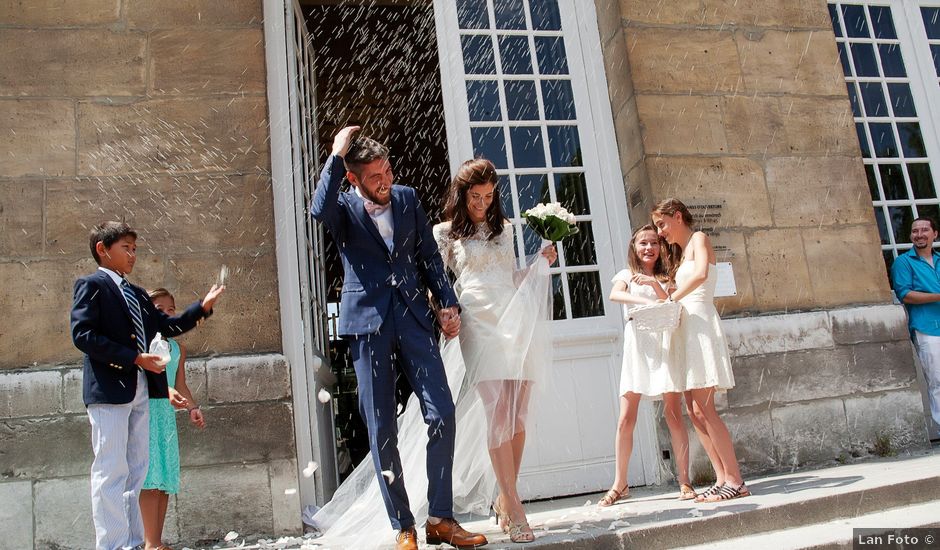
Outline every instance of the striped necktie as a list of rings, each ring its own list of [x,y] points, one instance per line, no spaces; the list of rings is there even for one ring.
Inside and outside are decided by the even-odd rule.
[[[142,318],[142,314],[138,300],[126,279],[122,279],[121,285],[120,285],[128,306],[134,326],[134,330],[136,334],[137,348],[140,353],[145,353],[146,349],[145,344],[146,340]]]

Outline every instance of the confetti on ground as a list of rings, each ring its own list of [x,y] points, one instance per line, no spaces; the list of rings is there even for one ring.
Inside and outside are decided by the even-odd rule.
[[[329,402],[332,398],[331,394],[325,389],[321,389],[317,395],[319,401],[325,404]]]
[[[230,531],[225,535],[224,539],[227,543],[233,541],[239,537],[238,533],[234,531]]]
[[[698,509],[692,509],[690,510],[689,510],[688,514],[693,517],[700,517],[704,514]]]
[[[628,521],[622,520],[615,520],[608,525],[608,530],[612,531],[622,527],[628,527],[631,525]]]
[[[293,495],[297,493],[297,489],[295,488],[287,488],[289,489],[285,489],[284,494],[287,495]]]

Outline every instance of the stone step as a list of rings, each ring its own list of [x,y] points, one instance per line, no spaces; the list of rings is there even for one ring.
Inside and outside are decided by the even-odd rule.
[[[925,503],[901,507],[865,515],[795,528],[775,531],[726,540],[719,542],[686,547],[678,550],[749,550],[756,548],[773,548],[777,550],[832,550],[851,549],[853,545],[853,529],[882,529],[886,532],[896,529],[923,528],[936,528],[940,527],[940,501],[935,500]],[[940,548],[940,539],[935,543]],[[936,536],[940,534],[938,529]]]

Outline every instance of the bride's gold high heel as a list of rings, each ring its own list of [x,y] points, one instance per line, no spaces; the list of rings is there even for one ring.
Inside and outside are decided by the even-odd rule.
[[[509,515],[502,510],[498,503],[499,501],[498,497],[493,502],[491,506],[493,510],[496,515],[497,523],[504,533],[509,533],[509,524],[511,523],[509,519]]]
[[[508,532],[511,542],[516,543],[527,543],[534,542],[535,537],[533,532],[527,521],[523,521],[517,524],[509,520],[509,525]]]

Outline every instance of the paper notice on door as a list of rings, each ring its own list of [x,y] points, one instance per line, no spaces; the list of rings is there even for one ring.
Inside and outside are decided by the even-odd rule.
[[[721,297],[736,296],[736,286],[731,262],[720,262],[716,264],[717,274],[717,279],[715,293],[715,297]]]

